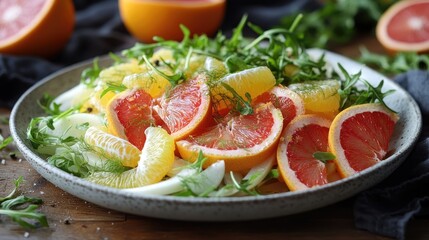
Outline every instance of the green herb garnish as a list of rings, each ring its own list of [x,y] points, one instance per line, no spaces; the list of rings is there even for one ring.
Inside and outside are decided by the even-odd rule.
[[[48,227],[48,223],[45,215],[36,211],[38,207],[42,202],[42,200],[38,198],[34,198],[23,196],[16,196],[16,193],[20,185],[23,181],[23,177],[20,177],[14,181],[15,187],[10,193],[10,194],[4,197],[0,197],[0,215],[5,215],[11,218],[14,222],[18,223],[22,227],[31,229],[39,227]],[[24,208],[20,207],[26,204],[30,204]]]
[[[398,74],[403,73],[409,70],[429,70],[429,55],[420,54],[413,52],[402,52],[398,53],[393,56],[389,56],[381,54],[373,53],[369,51],[365,48],[360,48],[361,54],[359,61],[368,65],[386,74]]]

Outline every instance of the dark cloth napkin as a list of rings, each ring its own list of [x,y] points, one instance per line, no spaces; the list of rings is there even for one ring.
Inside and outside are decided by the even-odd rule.
[[[429,215],[429,71],[412,70],[394,78],[395,81],[411,94],[418,104],[421,110],[423,117],[423,129],[415,147],[403,164],[390,176],[384,181],[372,189],[363,192],[357,196],[354,208],[355,224],[357,228],[364,229],[376,233],[398,239],[405,239],[407,225],[413,218],[425,216]]]
[[[429,111],[429,72],[417,71],[411,71],[395,78],[418,102],[423,112],[423,131],[415,148],[403,165],[390,177],[375,187],[358,195],[355,202],[355,222],[357,228],[364,229],[375,233],[400,239],[404,238],[407,224],[412,218],[427,215],[429,211]],[[36,82],[53,72],[71,64],[111,52],[116,52],[134,45],[135,39],[128,34],[121,21],[118,10],[117,0],[74,0],[76,11],[76,21],[75,30],[70,40],[61,53],[50,60],[26,56],[17,56],[0,54],[0,107],[6,107],[11,108],[22,93]],[[246,12],[249,16],[249,21],[264,28],[268,28],[277,25],[283,16],[302,10],[312,10],[321,6],[318,0],[280,0],[276,1],[254,0],[228,0],[226,15],[221,30],[228,35]]]

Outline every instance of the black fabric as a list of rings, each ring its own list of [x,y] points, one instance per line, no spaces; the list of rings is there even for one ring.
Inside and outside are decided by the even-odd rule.
[[[397,76],[394,80],[410,93],[419,105],[423,116],[423,130],[415,147],[406,160],[395,172],[384,181],[377,186],[358,195],[354,206],[355,224],[357,228],[364,229],[376,233],[398,239],[405,239],[407,225],[413,218],[421,216],[427,216],[429,213],[429,93],[429,71],[422,71],[414,70]]]
[[[356,227],[379,234],[404,239],[407,223],[415,217],[427,215],[429,207],[429,118],[429,81],[428,72],[411,71],[394,79],[412,94],[420,106],[424,116],[423,131],[415,148],[403,165],[390,177],[375,187],[358,195],[355,204],[355,219]],[[6,107],[11,108],[20,95],[36,82],[48,75],[68,65],[111,52],[115,52],[134,45],[135,41],[127,32],[122,23],[119,14],[117,0],[74,0],[76,12],[76,21],[75,30],[70,40],[61,53],[50,60],[26,56],[15,56],[0,54],[0,107]],[[282,16],[305,9],[310,10],[320,7],[319,1],[313,0],[245,0],[228,0],[226,15],[221,30],[228,36],[246,12],[249,16],[249,21],[264,28],[268,28],[277,25]],[[251,35],[250,31],[245,33]]]

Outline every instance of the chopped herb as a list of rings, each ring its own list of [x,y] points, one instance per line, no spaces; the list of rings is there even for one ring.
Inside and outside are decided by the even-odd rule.
[[[399,0],[361,0],[357,1],[353,0],[326,0],[320,8],[304,13],[304,17],[300,24],[296,27],[296,34],[304,36],[302,42],[307,47],[327,48],[331,45],[345,43],[351,40],[360,29],[367,31],[375,27],[376,23],[384,11],[390,6]],[[296,18],[298,14],[293,14],[282,18],[281,26],[287,29]]]
[[[23,181],[23,177],[20,177],[14,181],[15,187],[10,193],[10,194],[4,197],[0,197],[0,215],[5,215],[11,218],[15,222],[24,228],[28,228],[32,229],[38,227],[48,227],[48,223],[45,215],[36,211],[38,207],[42,202],[42,200],[38,198],[34,198],[23,196],[15,196],[18,189],[20,185]],[[25,204],[29,205],[25,208],[21,208],[19,207],[25,205]]]
[[[335,159],[336,158],[335,155],[329,152],[324,152],[316,151],[318,152],[314,152],[313,155],[314,158],[326,164],[327,162]]]
[[[11,143],[13,142],[13,138],[10,136],[6,138],[4,138],[0,133],[0,150],[4,149],[5,148]]]
[[[127,88],[127,87],[121,84],[120,85],[116,85],[111,83],[106,83],[107,86],[100,95],[100,99],[101,98],[104,96],[109,92],[113,92],[118,93],[126,90]]]
[[[234,103],[235,103],[234,109],[238,111],[241,115],[249,115],[254,113],[253,109],[251,105],[252,101],[250,94],[246,93],[245,95],[247,99],[248,100],[243,99],[232,87],[227,84],[223,82],[222,81],[222,86],[230,92],[232,93],[233,97],[234,98],[229,100]]]
[[[57,103],[54,102],[54,97],[48,94],[44,94],[40,100],[38,102],[39,106],[44,110],[46,114],[51,115],[57,115],[61,114],[62,111],[60,109],[61,105]]]
[[[389,90],[383,93],[382,89],[384,82],[383,80],[375,87],[365,80],[361,79],[361,72],[354,74],[350,75],[344,68],[340,63],[338,65],[345,78],[342,82],[341,88],[339,92],[341,99],[340,106],[340,110],[342,110],[353,105],[357,105],[359,104],[379,102],[392,112],[396,112],[389,108],[384,101],[384,98],[388,95],[392,94],[395,90]],[[358,81],[362,82],[367,89],[357,89],[356,85]]]
[[[98,58],[95,58],[93,61],[93,65],[94,66],[84,69],[81,75],[81,83],[82,83],[91,88],[94,88],[96,84],[96,81],[102,69],[101,70],[98,64]]]
[[[392,56],[383,55],[383,54],[372,53],[365,48],[360,48],[361,54],[359,61],[368,65],[386,74],[393,74],[391,75],[399,74],[405,72],[409,70],[429,70],[429,55],[414,53],[416,52],[401,52],[396,54]]]

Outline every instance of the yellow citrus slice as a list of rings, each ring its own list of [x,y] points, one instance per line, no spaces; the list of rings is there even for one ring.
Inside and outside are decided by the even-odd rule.
[[[278,168],[290,191],[303,190],[328,183],[328,177],[327,164],[314,157],[314,154],[318,152],[328,152],[328,135],[331,121],[317,115],[308,114],[298,116],[287,125],[282,133],[280,142],[278,146],[277,153]]]
[[[72,0],[34,0],[28,1],[2,0],[0,3],[0,53],[28,55],[34,55],[44,57],[51,57],[58,53],[65,45],[69,39],[73,31],[75,22],[75,13]]]
[[[99,81],[116,85],[121,85],[125,77],[132,74],[139,73],[143,72],[147,70],[144,66],[139,65],[138,63],[139,62],[134,60],[126,63],[122,63],[115,65],[112,66],[102,70],[99,75]]]
[[[224,160],[227,171],[245,171],[264,161],[275,152],[277,145],[283,126],[283,118],[280,110],[276,109],[271,103],[257,105],[254,110],[254,113],[249,115],[239,115],[229,114],[216,125],[200,135],[190,136],[185,139],[176,142],[178,150],[182,158],[189,161],[195,161],[202,150],[203,155],[208,159],[205,163],[205,167],[219,160]]]
[[[145,145],[140,155],[137,167],[121,173],[103,172],[95,172],[85,179],[99,184],[119,188],[131,188],[144,186],[156,183],[162,180],[171,169],[173,166],[175,156],[174,155],[175,146],[174,141],[168,133],[164,129],[156,127],[150,127],[145,131],[147,142],[148,144]]]
[[[144,72],[133,74],[126,76],[123,80],[123,85],[130,89],[138,88],[144,90],[148,93],[154,98],[159,97],[165,92],[167,88],[171,86],[170,82],[165,78],[156,72],[152,70]],[[171,74],[166,70],[162,70],[166,75]]]
[[[347,177],[357,173],[371,166],[384,159],[389,149],[389,142],[392,136],[398,117],[395,113],[391,112],[382,105],[377,103],[370,103],[350,107],[339,113],[334,119],[329,132],[329,147],[336,157],[335,162],[337,163],[339,172],[343,177]]]
[[[227,89],[224,85],[225,84],[232,88],[239,96],[245,100],[247,100],[246,94],[249,94],[252,99],[257,97],[261,94],[270,90],[276,84],[276,80],[270,69],[266,67],[257,67],[249,69],[227,75],[218,81],[217,80],[211,88],[211,93],[214,106],[217,112],[221,113],[227,111],[227,109],[232,109],[235,105],[236,101],[234,101],[233,93]]]
[[[228,72],[226,67],[225,64],[221,61],[215,58],[209,57],[208,57],[205,59],[204,66],[203,66],[206,71],[206,73],[212,81],[214,81],[218,80],[222,77],[226,75]]]
[[[340,82],[336,80],[324,80],[322,81],[306,81],[308,82],[290,84],[288,87],[293,91],[299,94],[303,100],[306,112],[308,114],[314,113],[331,119],[338,113],[340,105],[340,96],[338,92],[340,88]]]
[[[107,133],[95,127],[89,127],[86,132],[84,136],[84,140],[89,146],[93,147],[96,151],[113,160],[120,161],[124,166],[133,167],[137,166],[138,161],[140,157],[140,150],[126,140],[117,137],[113,135]]]

